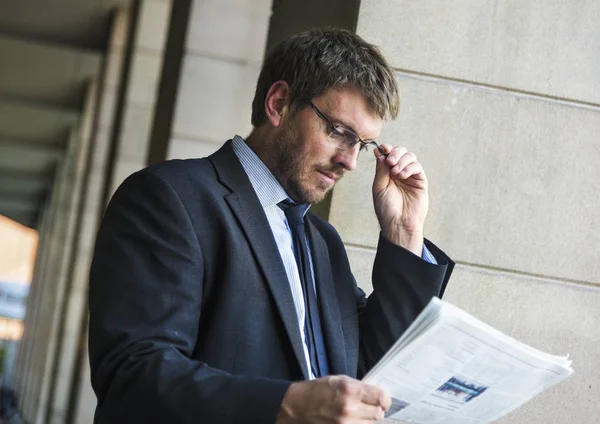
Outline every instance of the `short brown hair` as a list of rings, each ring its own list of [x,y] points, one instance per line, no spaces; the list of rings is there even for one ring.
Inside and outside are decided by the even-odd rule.
[[[313,30],[297,34],[277,45],[269,52],[260,74],[252,106],[252,126],[257,127],[267,122],[265,107],[266,94],[273,83],[283,80],[288,83],[291,93],[291,109],[299,107],[302,100],[310,100],[326,93],[329,89],[351,86],[359,90],[378,116],[383,120],[396,119],[399,107],[399,92],[394,72],[376,46],[369,43],[357,35],[345,30],[335,29]]]

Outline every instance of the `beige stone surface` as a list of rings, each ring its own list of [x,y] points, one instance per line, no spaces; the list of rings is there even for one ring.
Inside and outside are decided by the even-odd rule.
[[[193,2],[186,45],[189,52],[195,54],[203,54],[231,60],[246,61],[260,64],[263,58],[271,10],[271,0],[207,0]]]
[[[114,115],[117,104],[118,99],[116,90],[108,90],[103,93],[101,98],[99,111],[98,112],[98,128],[112,128],[114,120]]]
[[[74,424],[85,424],[93,422],[94,413],[97,404],[97,400],[94,392],[91,386],[91,373],[89,361],[82,361],[80,372],[81,380],[81,384],[79,392],[78,403],[76,410]],[[85,356],[89,355],[87,349],[85,349]]]
[[[78,253],[81,255],[87,255],[91,258],[94,248],[99,224],[98,215],[99,212],[97,208],[96,210],[86,210],[83,217],[83,222],[85,226],[82,226],[79,237],[79,242]]]
[[[206,140],[194,140],[176,137],[171,139],[169,146],[169,151],[167,157],[169,159],[201,158],[208,156],[218,150],[226,140],[224,139],[220,142],[214,142]]]
[[[137,31],[136,46],[142,48],[160,51],[164,50],[168,28],[170,21],[171,5],[172,1],[160,0],[143,0],[140,6],[141,9]]]
[[[444,247],[454,259],[463,262],[600,284],[600,223],[598,187],[600,155],[600,109],[577,107],[526,96],[515,96],[502,91],[399,76],[403,100],[399,119],[384,130],[381,141],[404,145],[417,154],[427,173],[430,185],[431,203],[425,234]],[[346,176],[334,190],[330,219],[347,243],[375,247],[378,229],[371,198],[371,185],[375,163],[371,153],[362,158],[358,170]]]
[[[600,104],[600,79],[597,74],[600,67],[600,38],[598,34],[598,18],[600,14],[600,2],[595,0],[565,1],[539,0],[490,2],[475,0],[452,2],[441,0],[418,1],[404,0],[362,0],[357,32],[369,41],[381,46],[384,53],[396,68],[478,82]]]
[[[177,137],[192,138],[207,138],[213,140],[228,139],[237,133],[245,136],[250,130],[251,105],[260,68],[254,64],[242,64],[193,55],[186,55],[184,63],[174,119],[173,132]]]
[[[235,134],[246,136],[250,131],[251,105],[264,53],[272,4],[272,0],[206,0],[208,1],[193,1],[186,43],[186,50],[175,111],[171,139],[167,158],[201,157],[210,154],[220,145]]]
[[[133,62],[129,81],[127,89],[126,100],[128,102],[151,106],[155,103],[157,94],[163,59],[162,54],[151,52],[142,51],[138,50],[133,56]]]
[[[111,26],[112,26],[109,44],[112,48],[122,48],[126,45],[130,22],[131,16],[131,8],[127,7],[121,7],[115,12]]]
[[[122,50],[112,49],[105,57],[105,76],[104,78],[105,90],[116,90],[120,81],[121,75],[123,56]]]
[[[86,189],[87,197],[85,204],[84,203],[82,211],[98,211],[100,206],[100,198],[104,188],[104,169],[97,165],[93,164],[92,165],[89,171],[88,184]]]
[[[499,422],[509,424],[554,423],[596,423],[600,412],[600,405],[595,401],[600,395],[600,368],[600,325],[600,289],[531,277],[520,276],[512,273],[498,272],[475,267],[457,265],[450,281],[444,299],[458,306],[503,332],[540,350],[559,355],[570,354],[573,361],[574,374],[565,381],[550,389],[526,404]],[[374,258],[374,250],[350,247],[348,252],[354,274],[362,288],[369,294],[372,290],[370,275]]]
[[[150,133],[154,112],[154,108],[135,104],[129,104],[125,107],[122,127],[121,142],[119,146],[119,150],[118,155],[120,159],[131,160],[146,161],[150,138]]]
[[[79,353],[77,347],[80,341],[81,325],[87,303],[87,288],[89,273],[90,258],[86,255],[78,254],[74,262],[74,270],[71,290],[65,304],[66,316],[63,335],[61,356],[57,360],[57,364],[61,378],[57,379],[54,389],[54,394],[52,408],[48,416],[48,421],[52,423],[59,423],[64,422],[68,411],[72,377],[73,373],[80,371],[74,368],[76,357]]]
[[[112,136],[111,127],[109,126],[99,126],[96,130],[93,147],[94,151],[92,158],[92,166],[94,167],[103,168],[110,145],[110,140]]]

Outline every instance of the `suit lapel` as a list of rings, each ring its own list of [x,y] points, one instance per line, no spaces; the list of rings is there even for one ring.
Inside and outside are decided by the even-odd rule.
[[[314,271],[316,288],[321,319],[321,323],[329,361],[331,374],[346,374],[351,375],[346,368],[345,346],[338,303],[331,268],[327,247],[324,240],[310,220],[306,220],[308,223],[311,254]]]
[[[218,151],[209,157],[215,168],[222,183],[232,191],[225,199],[243,230],[254,254],[255,259],[263,273],[266,282],[271,292],[305,379],[309,377],[295,306],[285,269],[270,226],[254,190],[229,141]]]

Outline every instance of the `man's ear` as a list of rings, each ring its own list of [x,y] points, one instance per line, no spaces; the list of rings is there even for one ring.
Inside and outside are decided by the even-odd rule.
[[[289,86],[286,81],[281,80],[272,84],[267,93],[265,100],[265,110],[267,118],[271,125],[275,127],[280,127],[284,115],[289,110],[290,90]]]

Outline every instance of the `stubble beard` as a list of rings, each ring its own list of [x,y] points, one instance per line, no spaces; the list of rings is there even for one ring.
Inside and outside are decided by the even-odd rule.
[[[283,186],[295,202],[309,204],[316,203],[322,200],[328,191],[332,188],[323,183],[319,183],[316,187],[308,187],[303,180],[310,177],[311,173],[318,171],[310,164],[310,158],[298,133],[293,126],[293,121],[287,124],[273,146],[274,159],[273,164],[273,171],[280,181]]]

